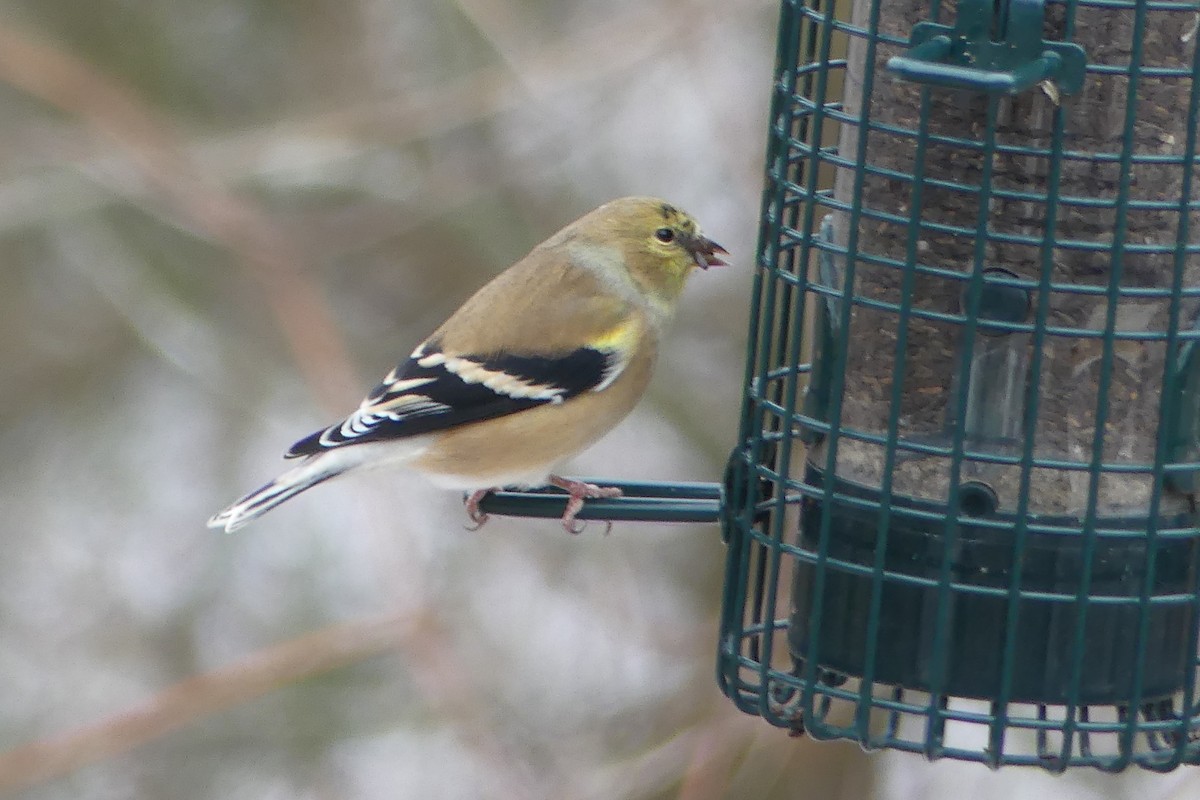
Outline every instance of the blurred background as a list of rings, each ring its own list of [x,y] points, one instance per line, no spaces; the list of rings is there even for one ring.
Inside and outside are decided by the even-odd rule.
[[[723,552],[715,526],[621,524],[568,538],[556,522],[494,519],[480,532],[467,532],[460,497],[402,473],[369,474],[318,488],[231,537],[204,529],[207,516],[276,473],[289,443],[338,417],[478,286],[565,223],[616,195],[659,194],[687,209],[734,255],[734,266],[695,276],[648,397],[628,421],[571,465],[571,475],[716,481],[735,437],[777,13],[769,0],[0,0],[0,639],[0,792],[34,798],[929,798],[933,797],[1192,798],[1200,794],[1195,774],[1052,777],[888,754],[868,757],[852,746],[797,740],[733,709],[713,681]]]

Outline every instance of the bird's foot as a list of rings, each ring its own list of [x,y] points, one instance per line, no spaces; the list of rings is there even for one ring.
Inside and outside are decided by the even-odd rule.
[[[472,525],[464,526],[471,531],[478,531],[489,519],[489,515],[482,511],[479,506],[483,499],[495,489],[493,488],[488,488],[474,491],[466,498],[465,503],[467,513]]]
[[[583,530],[585,523],[576,525],[576,517],[584,505],[585,499],[610,498],[620,497],[623,493],[621,489],[614,487],[603,487],[592,484],[551,475],[549,479],[550,484],[567,492],[570,496],[561,522],[564,528],[568,533],[577,534]],[[611,530],[612,522],[606,521],[606,533]]]

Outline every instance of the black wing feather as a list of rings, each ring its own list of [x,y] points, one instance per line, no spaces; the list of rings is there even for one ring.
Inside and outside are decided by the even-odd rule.
[[[619,364],[615,353],[584,347],[560,356],[534,356],[503,353],[485,356],[466,356],[460,358],[496,377],[546,389],[540,397],[525,397],[492,388],[476,380],[466,380],[448,367],[435,343],[427,343],[370,393],[360,410],[343,422],[316,432],[295,443],[285,456],[289,458],[310,455],[338,446],[402,438],[442,430],[459,425],[504,416],[544,404],[564,401],[609,382]],[[395,401],[402,402],[393,415],[375,415],[370,410]],[[393,388],[411,382],[423,382],[408,391],[395,392]]]

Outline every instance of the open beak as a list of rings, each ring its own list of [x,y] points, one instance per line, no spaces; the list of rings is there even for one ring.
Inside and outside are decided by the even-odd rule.
[[[696,235],[688,244],[687,248],[698,266],[704,270],[712,266],[727,265],[726,261],[722,260],[719,255],[728,255],[728,251],[717,243],[701,235]]]

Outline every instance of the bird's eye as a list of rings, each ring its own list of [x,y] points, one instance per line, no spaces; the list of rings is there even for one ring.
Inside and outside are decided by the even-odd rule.
[[[654,235],[657,240],[664,243],[671,243],[675,238],[675,231],[667,227],[663,227],[656,230]]]

